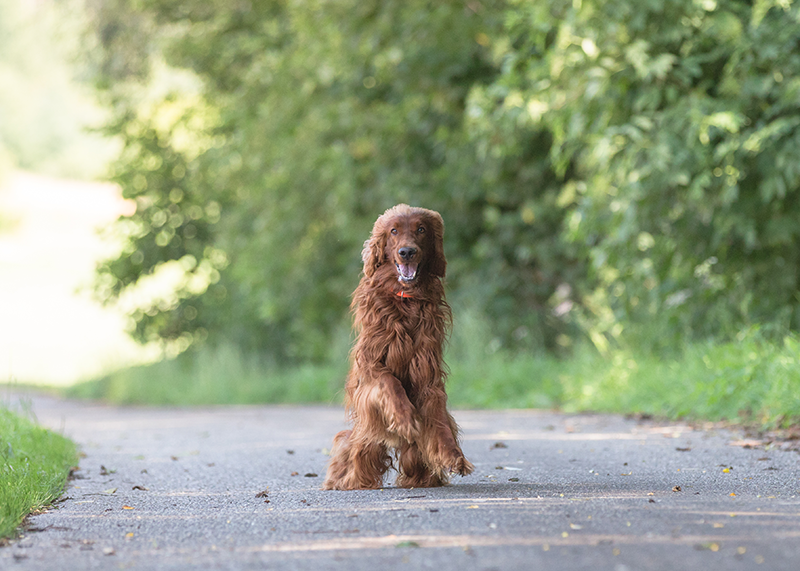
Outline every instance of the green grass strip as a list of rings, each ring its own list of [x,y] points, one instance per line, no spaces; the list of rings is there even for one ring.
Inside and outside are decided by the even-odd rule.
[[[451,372],[447,386],[450,405],[459,408],[554,408],[569,412],[647,413],[662,418],[733,421],[773,428],[800,424],[800,336],[793,333],[782,337],[766,336],[754,327],[727,341],[694,341],[671,353],[657,354],[633,347],[618,346],[601,355],[592,345],[584,344],[561,358],[549,354],[494,352],[484,342],[458,347],[447,357]],[[65,393],[74,398],[99,399],[119,404],[175,405],[342,402],[347,362],[281,368],[261,359],[225,347],[184,354],[176,359],[115,372],[103,378],[71,387]]]
[[[66,438],[36,425],[31,421],[0,406],[0,456],[2,463],[0,470],[0,538],[11,536],[27,514],[46,506],[59,496],[64,489],[71,467],[76,465],[78,458],[75,444]]]

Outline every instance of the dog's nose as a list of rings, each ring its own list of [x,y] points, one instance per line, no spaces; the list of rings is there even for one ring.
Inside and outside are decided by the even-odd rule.
[[[399,255],[403,260],[408,261],[412,259],[417,252],[417,249],[413,247],[403,247],[398,250]]]

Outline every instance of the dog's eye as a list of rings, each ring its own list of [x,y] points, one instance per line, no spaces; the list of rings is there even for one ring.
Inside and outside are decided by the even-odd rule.
[[[396,228],[392,228],[391,230],[391,234],[395,235],[397,234],[397,230]]]
[[[417,230],[418,233],[420,234],[425,233],[425,228],[422,226],[420,226]]]

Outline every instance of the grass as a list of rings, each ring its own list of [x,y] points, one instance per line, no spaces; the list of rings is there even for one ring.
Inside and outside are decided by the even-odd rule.
[[[695,342],[672,354],[661,355],[619,347],[602,356],[590,346],[579,347],[566,359],[550,355],[491,352],[475,340],[455,338],[447,359],[451,369],[448,387],[450,405],[461,408],[555,408],[570,412],[585,411],[649,414],[663,418],[740,421],[771,428],[800,423],[800,337],[790,333],[779,339],[764,336],[757,328],[743,332],[731,342]],[[183,355],[177,359],[126,370],[68,389],[68,396],[106,400],[115,403],[160,404],[305,403],[315,402],[340,403],[347,362],[282,369],[254,357],[247,357],[228,347]]]
[[[257,356],[243,354],[232,346],[181,354],[178,358],[121,370],[95,380],[75,385],[64,390],[67,397],[97,399],[120,404],[192,405],[264,403],[307,403],[339,401],[347,365],[343,359],[341,363],[326,365],[306,365],[283,369]]]
[[[38,426],[30,420],[0,405],[0,455],[3,461],[0,470],[0,538],[11,536],[27,514],[47,506],[62,493],[71,468],[78,462],[77,451],[74,443],[64,437]]]

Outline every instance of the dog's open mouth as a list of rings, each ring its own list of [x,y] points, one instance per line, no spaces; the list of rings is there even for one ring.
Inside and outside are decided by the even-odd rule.
[[[417,275],[418,264],[414,263],[410,264],[401,264],[395,263],[398,274],[398,280],[402,282],[407,283],[414,281],[416,279]]]

